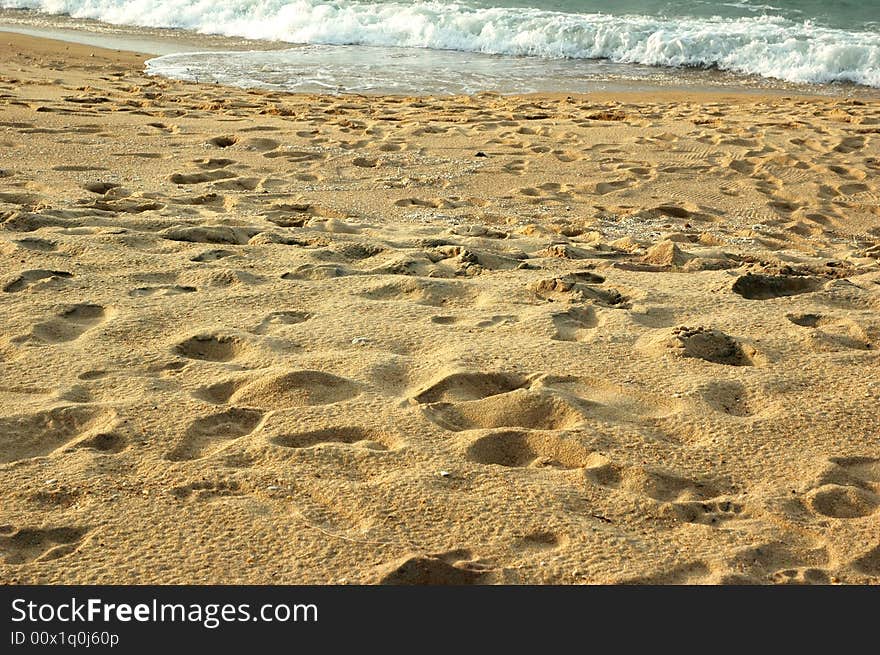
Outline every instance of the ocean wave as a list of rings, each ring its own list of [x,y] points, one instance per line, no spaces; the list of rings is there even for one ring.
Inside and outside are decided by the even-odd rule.
[[[790,21],[779,16],[754,16],[738,18],[665,18],[639,15],[575,14],[524,8],[492,8],[436,2],[385,3],[303,0],[0,0],[3,8],[23,8],[119,24],[186,29],[204,33],[296,43],[424,48],[547,58],[599,59],[656,66],[708,67],[800,83],[850,82],[880,88],[880,35],[875,31],[849,31]]]

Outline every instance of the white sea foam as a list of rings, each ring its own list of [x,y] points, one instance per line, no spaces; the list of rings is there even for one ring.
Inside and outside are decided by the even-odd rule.
[[[795,82],[812,83],[851,82],[880,88],[880,35],[875,31],[847,31],[769,16],[734,18],[662,18],[636,15],[576,14],[525,8],[489,8],[438,2],[357,2],[341,0],[0,0],[3,8],[25,8],[118,24],[180,28],[206,33],[313,44],[337,44],[424,48],[550,58],[599,59],[656,66],[716,67],[720,69]]]

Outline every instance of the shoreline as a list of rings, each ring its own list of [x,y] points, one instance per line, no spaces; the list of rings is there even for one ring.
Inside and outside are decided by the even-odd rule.
[[[233,51],[261,47],[265,49],[285,47],[289,45],[267,41],[258,41],[242,38],[203,34],[168,28],[148,28],[111,24],[89,19],[74,19],[61,15],[34,14],[26,10],[0,9],[0,31],[17,33],[34,37],[59,40],[112,50],[126,50],[154,56],[183,52],[208,50],[213,48]],[[121,47],[126,41],[134,43],[139,47]]]
[[[0,583],[21,584],[880,584],[876,527],[880,494],[880,100],[662,92],[414,97],[271,93],[145,76],[143,54],[6,33],[0,39],[0,526]]]
[[[875,98],[870,93],[864,97],[845,95],[837,96],[825,94],[801,93],[781,89],[772,91],[744,87],[733,89],[725,89],[697,87],[670,88],[663,86],[645,85],[635,89],[620,88],[609,91],[602,90],[586,93],[538,92],[515,94],[500,94],[489,91],[472,94],[459,94],[465,96],[496,95],[507,98],[542,98],[557,100],[569,97],[578,100],[594,100],[598,102],[612,102],[616,99],[627,102],[668,101],[762,103],[775,101],[858,102],[872,102]],[[97,54],[105,60],[127,66],[137,63],[140,67],[138,72],[143,75],[145,64],[155,53],[101,46],[106,41],[100,36],[84,41],[71,34],[59,33],[54,36],[69,38],[51,38],[30,32],[10,31],[0,24],[0,33],[6,41],[5,48],[11,56],[20,51],[29,51],[45,55],[63,51],[71,56],[80,58]],[[257,88],[251,89],[206,82],[190,82],[155,76],[173,83],[198,87],[227,87],[244,93],[255,92],[270,96],[319,97],[326,95],[333,97],[386,97],[381,93],[347,93],[329,94],[272,90]],[[453,98],[455,95],[407,94],[393,94],[389,97],[409,98],[426,97]],[[185,47],[188,42],[197,51],[196,45],[185,40],[180,42]],[[880,102],[880,90],[875,99]]]
[[[150,28],[111,25],[88,19],[73,19],[63,16],[40,16],[45,25],[38,25],[36,20],[12,20],[21,10],[0,10],[0,31],[112,50],[129,51],[151,56],[144,60],[175,54],[222,52],[257,52],[293,49],[306,46],[283,42],[257,41],[241,38],[199,34],[178,29]],[[657,75],[706,76],[702,81],[652,79],[589,78],[589,84],[595,84],[597,89],[574,94],[608,97],[614,94],[680,94],[684,97],[744,95],[762,97],[793,97],[806,98],[821,97],[862,100],[880,99],[880,89],[851,84],[817,85],[794,84],[768,78],[741,76],[728,72],[657,67]],[[569,95],[570,90],[503,93],[503,95]],[[302,91],[264,88],[264,90],[294,93],[322,94],[316,90]],[[430,93],[394,93],[390,95],[439,95]],[[380,89],[365,94],[379,96],[389,93]],[[348,46],[334,46],[343,50]]]
[[[342,32],[319,16],[323,10],[307,3],[292,14],[287,7],[272,5],[225,22],[229,15],[201,5],[182,15],[175,13],[173,4],[161,4],[141,16],[138,8],[123,16],[110,5],[85,5],[70,11],[95,18],[89,19],[10,10],[9,15],[34,24],[67,25],[102,33],[175,34],[172,29],[119,27],[100,23],[101,18],[117,22],[155,24],[208,33],[245,34],[252,38],[312,44],[307,49],[327,47],[334,51],[320,65],[341,64],[331,79],[371,57],[371,49],[396,51],[398,55],[377,57],[391,67],[392,79],[382,79],[382,67],[370,66],[356,77],[381,81],[380,93],[394,90],[405,66],[415,66],[407,93],[447,90],[426,82],[456,83],[468,92],[499,86],[498,91],[587,91],[595,80],[628,82],[645,79],[678,86],[727,84],[823,93],[829,80],[845,82],[831,94],[848,94],[846,81],[880,87],[872,62],[878,46],[877,36],[856,22],[830,27],[781,16],[743,15],[737,18],[679,16],[673,17],[633,15],[622,19],[611,14],[545,13],[530,17],[515,10],[486,11],[464,5],[444,9],[413,6],[413,24],[399,23],[382,9],[376,13],[359,5],[339,9]],[[247,85],[254,70],[265,72],[261,79],[294,75],[300,59],[285,62],[283,57],[253,57],[225,69]],[[453,77],[432,76],[430,65],[446,66]],[[226,68],[223,61],[208,63],[201,73],[212,73]],[[424,48],[429,54],[422,73],[418,53]],[[524,80],[517,80],[517,62],[523,62]],[[436,29],[421,30],[419,26],[437,20]],[[317,87],[325,86],[325,77],[311,79]],[[549,82],[533,88],[530,80]],[[363,44],[323,46],[318,43]],[[318,22],[305,27],[299,21]],[[272,67],[280,66],[275,77]]]

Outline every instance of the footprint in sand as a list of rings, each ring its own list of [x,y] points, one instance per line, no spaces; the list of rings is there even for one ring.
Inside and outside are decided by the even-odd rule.
[[[466,448],[467,459],[480,464],[519,468],[524,467],[541,467],[563,469],[583,468],[589,464],[593,453],[572,438],[544,432],[504,431],[487,435],[476,440]]]
[[[203,172],[186,174],[187,173],[177,173],[170,175],[168,179],[174,184],[183,185],[189,185],[202,184],[208,182],[212,182],[237,177],[234,173],[223,170],[212,170]]]
[[[194,397],[213,404],[226,404],[234,393],[240,388],[250,382],[250,378],[235,378],[219,382],[196,389],[193,393]]]
[[[234,441],[251,433],[258,427],[262,420],[263,412],[255,409],[233,408],[226,411],[197,419],[190,424],[181,440],[174,449],[166,455],[166,459],[173,461],[184,461],[204,458],[221,451],[230,446]]]
[[[299,370],[291,372],[267,375],[255,379],[249,378],[242,378],[223,381],[197,390],[194,396],[215,404],[230,404],[236,406],[263,407],[268,409],[279,410],[331,404],[348,400],[360,394],[363,389],[359,383],[324,372],[308,370]]]
[[[860,150],[865,146],[866,142],[865,138],[860,136],[855,136],[851,137],[847,137],[843,139],[834,147],[834,151],[843,154],[849,154]]]
[[[474,561],[470,552],[466,550],[456,550],[445,553],[430,555],[409,555],[384,567],[379,576],[378,583],[385,585],[462,585],[491,584],[494,578],[492,569],[479,561]]]
[[[294,449],[301,449],[330,444],[340,444],[347,445],[356,444],[361,445],[371,450],[387,450],[394,447],[396,439],[386,432],[370,430],[354,426],[352,427],[332,427],[271,437],[269,441],[278,446]]]
[[[465,303],[472,303],[477,294],[473,287],[460,283],[421,279],[406,279],[380,284],[358,295],[365,298],[378,301],[407,301],[419,304],[433,306],[448,306]]]
[[[813,292],[819,289],[822,283],[822,279],[809,276],[767,275],[753,274],[749,273],[736,279],[732,287],[733,292],[747,299],[762,300],[790,296]]]
[[[235,160],[224,158],[206,158],[204,159],[194,160],[194,163],[200,168],[204,170],[215,170],[225,168],[237,162]]]
[[[158,122],[150,122],[145,125],[169,134],[179,132],[179,126],[175,125],[168,125],[164,123]],[[149,136],[149,133],[144,133],[144,136]]]
[[[38,528],[0,529],[0,551],[3,555],[5,563],[9,565],[19,565],[31,562],[43,562],[57,559],[73,553],[81,545],[84,538],[89,532],[89,528],[73,527],[59,527],[57,528]]]
[[[378,150],[382,152],[399,152],[408,148],[407,141],[402,140],[385,139],[377,147]]]
[[[45,239],[37,238],[26,238],[14,241],[14,243],[20,247],[37,252],[50,252],[58,250],[58,245],[54,242]]]
[[[169,154],[150,152],[136,152],[134,153],[113,153],[114,156],[125,157],[132,157],[146,159],[167,159],[173,156]]]
[[[600,486],[650,498],[661,503],[673,503],[671,508],[675,513],[681,512],[687,516],[689,504],[696,501],[712,503],[719,498],[719,489],[710,481],[697,481],[660,470],[639,466],[622,466],[614,463],[608,458],[597,453],[591,458],[585,470],[585,477],[588,482]]]
[[[271,159],[281,158],[286,160],[290,163],[316,162],[325,159],[326,155],[320,152],[281,149],[266,153],[262,156]]]
[[[811,491],[807,499],[807,506],[814,512],[823,516],[840,519],[852,519],[865,517],[875,513],[880,505],[880,495],[870,490],[848,485],[846,486],[828,484]]]
[[[283,409],[330,404],[348,400],[360,394],[361,385],[353,381],[320,371],[301,370],[292,372],[262,377],[238,389],[229,399],[230,403],[276,409]]]
[[[772,581],[778,584],[793,585],[829,585],[831,581],[828,571],[815,567],[797,567],[795,568],[788,568],[777,571],[772,574]]]
[[[857,519],[870,516],[880,511],[880,459],[868,457],[849,457],[845,458],[832,458],[830,464],[819,481],[820,485],[806,493],[805,506],[814,513],[826,517],[838,519]]]
[[[190,261],[201,263],[206,262],[213,262],[236,254],[235,252],[228,250],[216,249],[206,251],[190,259]]]
[[[164,285],[152,287],[142,287],[134,289],[127,293],[131,297],[171,296],[196,292],[196,288],[191,286],[171,285]]]
[[[225,149],[234,145],[238,142],[238,138],[235,136],[225,135],[214,137],[208,140],[208,144],[216,147]]]
[[[70,447],[77,448],[82,448],[94,451],[98,453],[106,453],[115,454],[123,451],[128,445],[128,440],[118,432],[103,430],[93,430],[88,434],[79,438],[72,443]]]
[[[871,350],[872,342],[866,330],[852,319],[811,313],[786,314],[787,319],[797,326],[810,329],[806,332],[806,343],[811,350],[822,352],[833,352],[841,350]]]
[[[712,572],[707,564],[702,561],[695,561],[676,566],[648,575],[641,575],[617,580],[615,584],[628,585],[693,585],[703,583]]]
[[[504,427],[537,430],[560,430],[577,426],[585,421],[587,417],[582,408],[567,399],[551,393],[519,389],[503,393],[476,400],[455,403],[441,402],[423,405],[423,412],[428,419],[447,430],[456,431],[500,428]]]
[[[670,508],[674,516],[681,522],[717,526],[729,520],[741,518],[745,508],[741,503],[723,499],[716,499],[709,501],[695,501],[671,503]]]
[[[552,339],[562,341],[584,341],[589,340],[591,332],[598,324],[595,310],[590,307],[574,307],[565,312],[552,314],[551,318],[556,332]]]
[[[695,328],[680,326],[668,331],[660,331],[659,335],[649,334],[638,343],[637,347],[645,352],[658,356],[671,355],[686,358],[699,359],[714,364],[733,366],[752,366],[764,364],[764,359],[752,346],[743,343],[716,329],[711,329],[700,326]]]
[[[663,418],[677,414],[680,410],[679,402],[659,395],[597,379],[562,376],[545,375],[535,379],[531,389],[544,390],[560,395],[593,417],[612,422],[640,422],[645,419]]]
[[[244,149],[253,151],[264,152],[272,151],[279,147],[279,142],[273,139],[265,137],[251,137],[238,142],[241,146]]]
[[[578,153],[574,151],[566,150],[554,150],[550,153],[559,161],[565,163],[569,163],[581,160],[583,159],[583,156]]]
[[[246,178],[241,177],[219,182],[213,185],[213,188],[230,191],[252,191],[260,189],[264,189],[272,183],[278,181],[272,178],[260,178],[252,177]]]
[[[735,381],[713,381],[706,384],[701,390],[701,395],[704,402],[716,411],[732,416],[741,417],[747,417],[755,414],[755,408],[753,404],[753,394],[749,393],[744,385]]]
[[[63,311],[55,317],[46,321],[36,324],[33,328],[30,336],[18,339],[25,340],[32,338],[47,343],[62,343],[76,340],[87,331],[106,321],[110,316],[110,311],[101,305],[81,304],[70,307]]]
[[[193,336],[177,345],[174,350],[178,354],[191,359],[215,362],[225,362],[233,360],[247,347],[244,341],[236,336],[216,333]]]
[[[61,165],[52,167],[52,170],[62,172],[88,172],[107,171],[107,168],[98,166],[80,165]]]
[[[352,262],[366,260],[386,252],[386,248],[380,244],[370,243],[341,243],[334,247],[333,252],[337,253],[346,260]]]
[[[348,268],[338,264],[304,264],[291,271],[287,272],[281,275],[281,280],[299,280],[304,281],[327,280],[357,274],[357,271]]]
[[[411,400],[418,404],[443,402],[447,403],[472,401],[510,392],[528,385],[529,381],[525,377],[513,374],[495,373],[472,373],[463,372],[446,375],[415,394]]]
[[[473,325],[479,329],[485,329],[515,324],[519,321],[518,317],[511,315],[495,315],[483,320],[479,320]]]
[[[555,376],[527,377],[511,374],[489,373],[457,373],[442,378],[414,395],[410,402],[421,406],[426,417],[441,427],[453,431],[502,428],[518,428],[532,430],[560,430],[578,426],[589,418],[620,420],[638,420],[664,417],[678,412],[678,405],[643,393],[631,392],[613,385],[598,385],[572,376]]]
[[[0,463],[10,462],[44,456],[81,447],[106,452],[117,452],[123,448],[126,440],[116,432],[116,416],[112,411],[85,406],[65,406],[37,413],[12,416],[0,419],[0,433],[4,438],[0,448]]]
[[[851,566],[858,572],[864,574],[872,576],[880,576],[880,544],[857,557],[851,562]]]
[[[345,219],[347,214],[325,206],[309,203],[276,202],[271,204],[267,210],[260,213],[269,221],[281,227],[302,227],[313,218],[323,218],[340,220],[338,227],[342,227],[341,219]],[[352,230],[353,234],[358,230]]]
[[[313,317],[313,314],[309,312],[292,310],[281,311],[273,312],[264,317],[260,324],[254,327],[251,332],[255,334],[262,335],[273,331],[287,325],[294,325],[305,322]]]
[[[243,495],[240,484],[234,480],[205,480],[203,479],[183,485],[176,486],[170,491],[171,495],[180,500],[191,500],[202,502]]]
[[[262,231],[256,228],[242,228],[219,225],[202,225],[200,226],[170,228],[160,233],[163,238],[168,240],[193,243],[244,245],[248,243],[250,239]]]
[[[585,249],[565,244],[555,244],[534,253],[535,258],[544,258],[571,259],[573,260],[589,258],[593,253]],[[568,277],[583,282],[603,283],[605,278],[597,274],[587,271],[578,271],[580,272],[569,273]]]
[[[74,274],[64,271],[47,270],[40,269],[25,271],[15,277],[3,286],[3,291],[7,293],[14,293],[22,291],[44,280],[52,281],[72,278]]]
[[[632,186],[636,183],[635,180],[627,179],[620,180],[617,180],[597,183],[594,188],[594,193],[597,195],[603,195],[626,189]]]
[[[404,198],[394,202],[394,205],[398,207],[419,207],[436,209],[443,207],[448,208],[447,203],[441,199],[429,199],[429,200],[417,198]]]
[[[83,189],[91,193],[103,196],[114,190],[118,189],[122,190],[121,184],[103,181],[97,181],[99,182],[94,182],[83,185]]]
[[[569,542],[569,538],[565,535],[546,530],[540,530],[517,537],[512,545],[513,549],[520,552],[549,551],[560,549],[565,547]]]
[[[526,171],[528,167],[527,161],[522,159],[515,159],[502,166],[504,172],[517,175],[523,175]]]
[[[165,208],[165,204],[154,201],[146,201],[135,199],[122,198],[108,200],[98,199],[88,205],[88,206],[98,210],[119,213],[139,214],[141,213],[160,210]]]
[[[373,158],[361,157],[357,157],[351,162],[354,166],[362,168],[375,168],[379,166],[379,160]]]
[[[512,325],[519,322],[519,318],[513,315],[497,315],[484,319],[477,319],[475,320],[471,317],[464,318],[455,316],[443,315],[440,315],[431,317],[431,322],[438,325],[450,326],[454,325],[468,328],[487,329],[496,327]]]
[[[571,274],[566,276],[542,280],[530,285],[529,289],[540,299],[552,301],[565,301],[573,303],[584,303],[589,302],[603,307],[621,309],[629,308],[629,299],[614,288],[604,288],[583,282],[584,276],[577,274]]]
[[[830,576],[825,568],[829,563],[828,548],[821,542],[795,540],[794,544],[777,541],[770,541],[741,549],[722,563],[726,569],[736,571],[734,579],[722,580],[720,582],[753,584],[761,582],[773,582],[779,584],[830,584]]]

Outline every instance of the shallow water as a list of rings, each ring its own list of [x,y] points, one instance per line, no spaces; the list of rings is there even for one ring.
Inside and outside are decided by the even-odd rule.
[[[728,83],[727,77],[694,75],[694,71],[720,71],[741,76],[738,84],[757,87],[780,83],[823,85],[844,83],[880,88],[880,0],[845,0],[832,4],[815,0],[616,0],[555,0],[540,3],[521,0],[465,0],[461,2],[316,0],[158,0],[154,2],[113,0],[0,0],[1,7],[30,9],[34,20],[40,20],[40,12],[152,28],[166,28],[317,47],[290,49],[283,54],[181,57],[153,62],[150,69],[157,74],[251,86],[304,90],[454,92],[490,89],[506,92],[592,89],[597,82],[638,81],[676,85]],[[332,50],[332,46],[373,46],[369,49]]]

